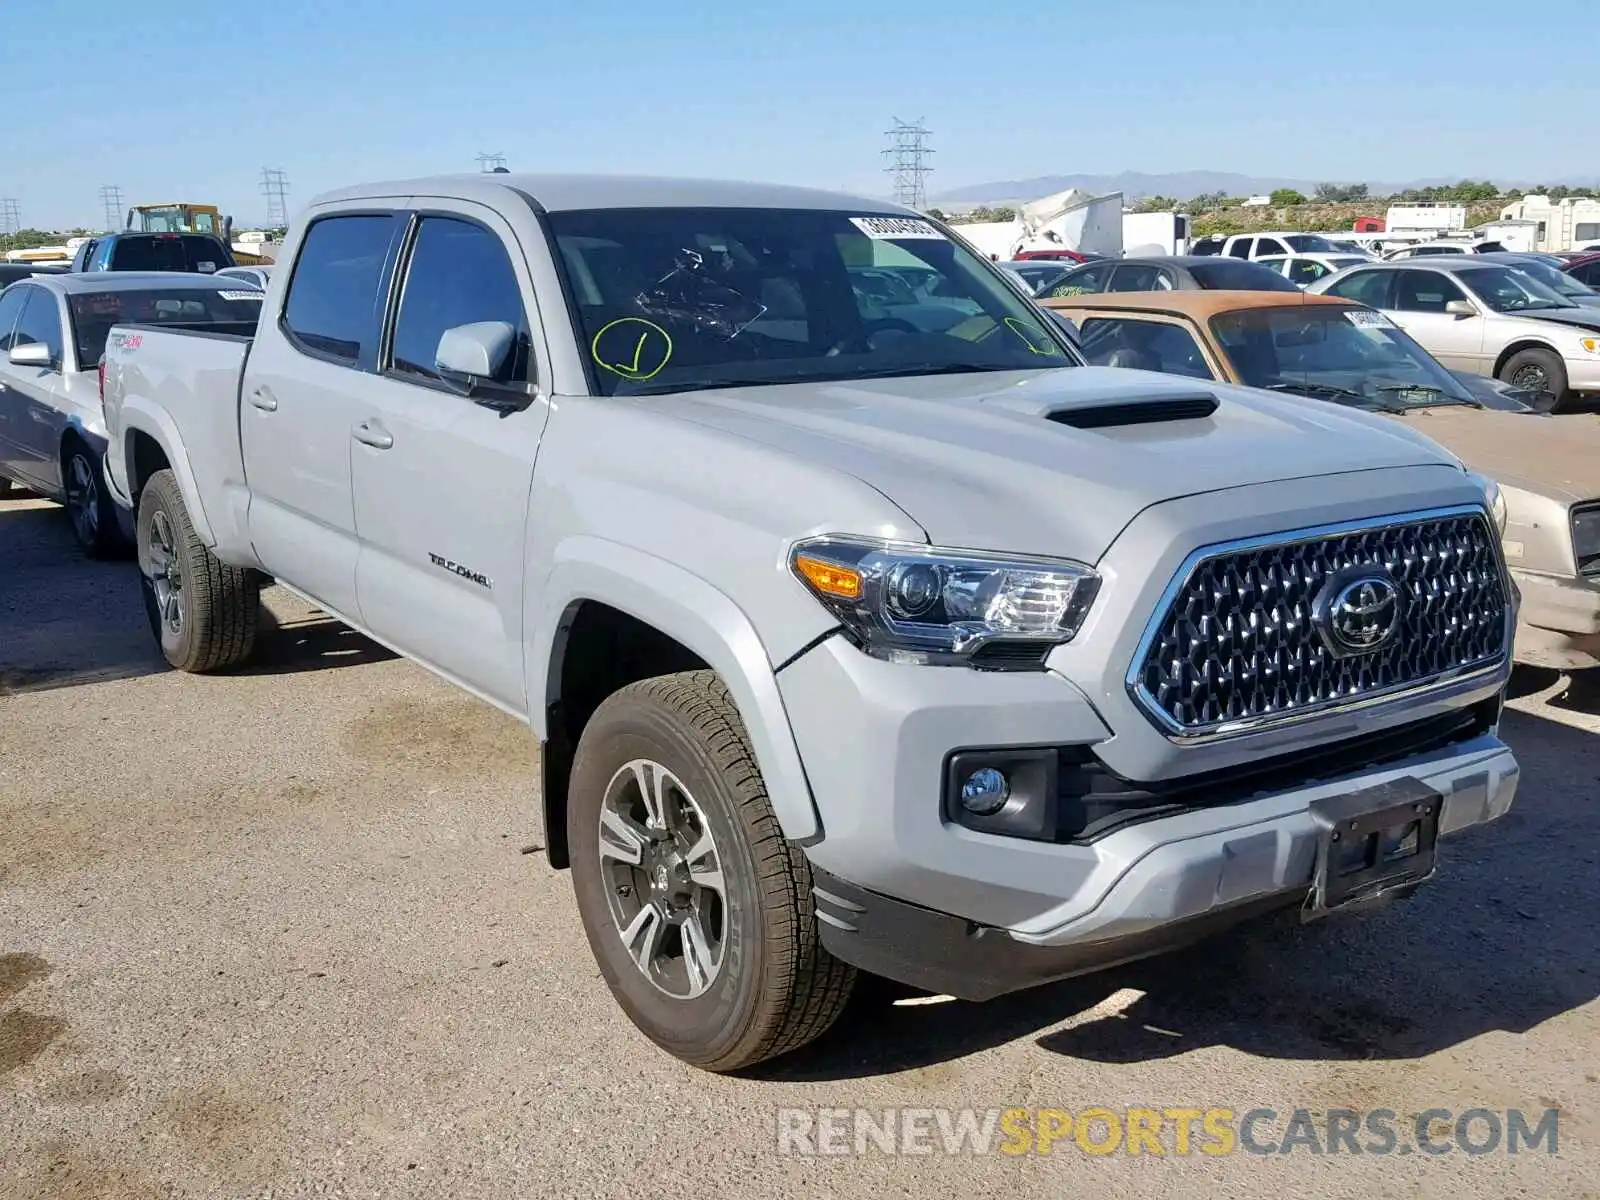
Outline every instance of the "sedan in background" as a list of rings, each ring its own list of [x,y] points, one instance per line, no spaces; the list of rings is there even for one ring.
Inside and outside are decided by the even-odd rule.
[[[1449,368],[1489,376],[1530,391],[1549,393],[1557,410],[1568,405],[1575,394],[1600,392],[1600,309],[1576,305],[1523,270],[1485,256],[1460,254],[1409,261],[1366,264],[1317,281],[1308,291],[1351,300],[1379,310]]]
[[[1036,296],[1059,281],[1076,267],[1072,264],[1046,260],[1014,260],[999,263],[1000,268],[1023,282],[1030,292]]]
[[[0,496],[17,484],[66,506],[77,541],[92,558],[113,554],[126,543],[118,512],[100,479],[106,440],[98,372],[111,326],[122,322],[184,326],[187,322],[226,322],[243,334],[254,334],[264,293],[239,281],[179,273],[94,272],[44,275],[11,285],[0,293]]]
[[[1119,292],[1223,290],[1252,290],[1295,293],[1300,290],[1281,274],[1256,262],[1220,256],[1197,256],[1192,255],[1128,258],[1091,263],[1068,272],[1037,295],[1041,298]]]
[[[1333,297],[1207,292],[1083,297],[1043,302],[1051,313],[1076,321],[1082,355],[1094,365],[1131,367],[1250,386],[1315,402],[1334,402],[1394,419],[1442,444],[1473,470],[1498,482],[1505,523],[1504,554],[1522,595],[1515,655],[1520,662],[1563,670],[1600,665],[1600,426],[1589,418],[1553,418],[1536,412],[1498,382],[1449,372],[1383,314]]]
[[[1567,260],[1562,269],[1563,273],[1584,284],[1596,288],[1600,288],[1600,253],[1577,255]]]

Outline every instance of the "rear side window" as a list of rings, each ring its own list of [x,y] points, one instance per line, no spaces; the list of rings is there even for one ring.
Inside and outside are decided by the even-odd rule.
[[[27,288],[28,299],[16,328],[12,343],[13,347],[37,343],[45,344],[49,348],[52,362],[59,365],[61,361],[63,341],[59,306],[54,296],[38,288]]]
[[[1257,244],[1257,255],[1276,255],[1283,256],[1289,253],[1288,248],[1284,246],[1282,242],[1272,238],[1259,238]]]
[[[1229,256],[1241,259],[1250,259],[1254,238],[1241,238],[1232,245],[1227,252]]]
[[[1158,267],[1146,264],[1129,264],[1116,267],[1108,291],[1121,292],[1136,292],[1164,290],[1172,290],[1173,285],[1170,275]]]
[[[1395,304],[1396,310],[1429,313],[1444,313],[1447,303],[1466,299],[1465,295],[1455,283],[1444,275],[1433,271],[1401,271]]]
[[[226,253],[220,242],[210,236],[150,235],[116,238],[111,245],[109,269],[117,271],[166,271],[210,273],[228,265]]]
[[[310,225],[302,243],[284,307],[283,326],[290,338],[303,350],[353,365],[374,353],[378,334],[378,292],[394,224],[392,215],[363,215],[325,217]]]
[[[1369,270],[1354,273],[1330,285],[1326,290],[1326,294],[1352,300],[1376,309],[1391,308],[1390,297],[1392,277],[1396,272],[1376,270]]]
[[[436,380],[436,354],[444,332],[460,326],[489,322],[510,326],[514,337],[506,357],[495,366],[492,377],[498,383],[517,384],[529,382],[529,330],[517,278],[501,239],[483,227],[465,220],[434,216],[421,219],[411,256],[394,332],[392,356],[394,371]]]

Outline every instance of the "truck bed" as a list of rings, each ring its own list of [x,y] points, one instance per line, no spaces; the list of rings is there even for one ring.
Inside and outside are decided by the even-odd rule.
[[[140,431],[165,445],[198,532],[221,555],[250,554],[243,521],[246,497],[238,412],[242,376],[255,333],[254,323],[216,322],[180,324],[120,324],[112,327],[105,353],[104,408],[112,452],[107,459],[114,489],[124,499],[133,499],[131,484]]]

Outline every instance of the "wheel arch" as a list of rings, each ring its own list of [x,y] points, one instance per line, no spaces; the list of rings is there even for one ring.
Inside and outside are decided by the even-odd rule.
[[[813,841],[822,830],[767,651],[749,618],[725,593],[681,567],[638,550],[601,539],[585,538],[563,544],[539,596],[542,610],[527,648],[530,717],[541,742],[541,788],[547,853],[553,866],[566,867],[565,810],[572,757],[583,727],[604,696],[639,679],[690,669],[711,669],[721,678],[737,706],[775,813],[788,840]]]
[[[170,417],[163,410],[138,404],[130,397],[124,404],[121,414],[122,427],[120,453],[127,483],[128,497],[136,508],[140,493],[151,475],[162,469],[171,469],[176,479],[191,523],[204,544],[214,548],[217,539],[201,502],[200,491],[180,435]]]
[[[1500,352],[1494,364],[1492,375],[1496,378],[1511,358],[1525,350],[1543,350],[1554,354],[1565,363],[1564,357],[1556,347],[1547,341],[1532,336],[1524,336],[1512,342]]]

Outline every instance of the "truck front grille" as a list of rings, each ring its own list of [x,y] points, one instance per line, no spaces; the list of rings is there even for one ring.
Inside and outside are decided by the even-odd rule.
[[[1508,598],[1492,529],[1482,509],[1463,508],[1274,536],[1204,548],[1189,557],[1166,592],[1136,655],[1128,684],[1136,701],[1159,727],[1177,739],[1217,736],[1304,717],[1324,709],[1361,703],[1417,689],[1503,662],[1508,650]],[[1387,641],[1366,653],[1329,638],[1318,608],[1342,582],[1371,568],[1393,582],[1399,609]]]

